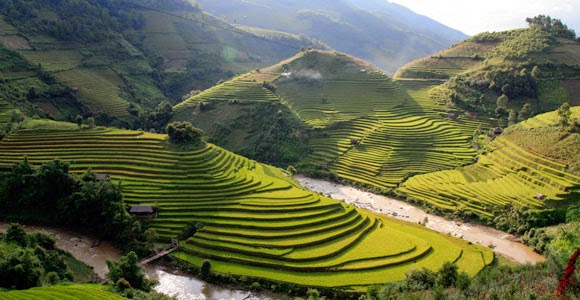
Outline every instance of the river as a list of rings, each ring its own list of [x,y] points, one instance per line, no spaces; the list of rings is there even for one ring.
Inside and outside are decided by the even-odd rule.
[[[351,187],[323,180],[310,178],[300,175],[294,177],[305,187],[313,191],[321,193],[354,206],[407,221],[416,223],[428,220],[426,227],[439,232],[452,235],[485,246],[493,245],[493,250],[499,254],[521,264],[542,262],[546,259],[532,250],[521,242],[520,239],[514,236],[487,226],[449,220],[428,213],[403,201],[388,197],[367,192]]]

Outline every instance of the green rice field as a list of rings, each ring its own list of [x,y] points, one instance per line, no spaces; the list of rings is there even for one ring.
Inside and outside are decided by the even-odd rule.
[[[394,188],[412,174],[433,172],[442,169],[450,169],[471,162],[476,155],[470,144],[473,132],[479,127],[484,128],[493,126],[491,120],[461,118],[455,121],[446,120],[447,110],[429,98],[429,90],[441,82],[426,80],[410,79],[393,81],[379,70],[357,59],[335,52],[307,51],[275,66],[266,69],[245,74],[196,95],[175,107],[178,115],[185,116],[201,104],[216,101],[229,101],[229,103],[282,102],[309,128],[313,129],[309,141],[310,154],[305,161],[331,171],[339,177],[382,189]],[[274,88],[268,89],[263,86],[264,81],[269,82]]]
[[[127,299],[111,292],[105,291],[106,287],[97,285],[85,284],[80,285],[62,285],[46,287],[39,287],[26,290],[17,290],[5,292],[0,292],[0,300],[61,300],[65,299],[70,300],[120,300]]]
[[[524,144],[519,144],[513,141],[509,131],[505,135],[497,138],[492,142],[493,152],[480,156],[476,164],[454,169],[426,174],[413,177],[406,181],[397,191],[411,198],[429,203],[438,207],[450,210],[460,209],[469,210],[482,215],[491,216],[493,207],[503,206],[508,204],[529,207],[542,208],[549,204],[564,200],[573,192],[580,189],[580,175],[569,172],[567,163],[550,158],[548,153],[540,153],[531,150]],[[533,129],[549,128],[556,122],[557,116],[554,111],[528,120],[509,129],[521,131]],[[576,117],[580,114],[580,106],[572,109]],[[568,159],[578,159],[572,156]]]
[[[8,167],[26,157],[35,165],[57,158],[71,163],[71,170],[79,173],[91,167],[95,172],[109,174],[115,182],[120,182],[125,201],[129,204],[152,205],[158,208],[158,216],[150,221],[162,239],[178,237],[186,225],[199,222],[205,225],[194,237],[181,242],[182,249],[173,256],[199,267],[203,259],[209,259],[215,272],[262,278],[308,286],[358,288],[391,280],[403,280],[407,271],[424,266],[435,271],[446,261],[456,262],[462,270],[474,275],[493,260],[492,251],[455,238],[437,233],[418,225],[376,215],[303,189],[281,170],[242,157],[210,144],[197,150],[178,152],[167,149],[165,135],[113,129],[78,130],[73,124],[32,120],[19,131],[4,138],[0,143],[0,167]]]

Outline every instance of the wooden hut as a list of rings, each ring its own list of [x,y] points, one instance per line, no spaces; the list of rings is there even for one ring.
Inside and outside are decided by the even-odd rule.
[[[134,205],[130,207],[129,213],[137,217],[146,218],[150,218],[155,217],[156,213],[155,207],[151,206]]]

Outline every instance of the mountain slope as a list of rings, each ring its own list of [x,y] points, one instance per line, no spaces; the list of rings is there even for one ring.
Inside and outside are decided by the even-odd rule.
[[[305,51],[290,59],[271,67],[243,75],[194,96],[175,107],[175,120],[191,121],[209,133],[217,143],[227,148],[248,153],[253,157],[277,163],[299,164],[304,168],[328,171],[341,177],[381,189],[393,188],[411,174],[431,172],[443,168],[452,168],[472,161],[476,154],[470,144],[473,131],[479,126],[491,127],[487,119],[463,119],[456,121],[446,120],[441,108],[428,102],[424,94],[429,82],[423,85],[394,82],[378,69],[360,60],[337,52]],[[303,151],[295,161],[269,160],[271,152],[279,149],[264,147],[261,143],[293,145]],[[273,112],[266,110],[271,118],[262,117],[261,110],[255,109],[252,116],[242,113],[257,105],[275,108]],[[295,149],[280,149],[282,155]],[[268,119],[269,123],[259,124]]]
[[[362,58],[391,73],[407,62],[431,54],[467,37],[460,32],[449,28],[426,17],[416,14],[402,6],[384,1],[358,1],[350,0],[328,1],[279,1],[259,0],[255,1],[229,0],[197,0],[207,11],[217,16],[224,16],[236,24],[305,35],[322,41],[337,50]]]
[[[302,46],[313,45],[312,41],[295,36],[262,36],[255,38],[253,34],[236,28],[205,13],[197,7],[180,0],[168,2],[132,4],[124,1],[63,1],[57,5],[50,1],[37,1],[33,4],[23,0],[11,0],[0,4],[0,54],[14,64],[3,69],[2,78],[7,80],[2,83],[2,98],[19,106],[30,115],[42,114],[63,120],[73,120],[77,114],[96,117],[98,124],[109,124],[110,118],[117,118],[119,126],[129,127],[162,101],[178,102],[182,96],[192,90],[205,89],[221,79],[265,65],[269,65],[293,54]],[[143,125],[136,123],[137,128]]]
[[[447,171],[442,171],[413,177],[406,181],[397,191],[416,200],[427,202],[446,209],[469,211],[490,215],[493,207],[511,205],[537,208],[541,209],[560,206],[572,193],[580,193],[580,133],[568,133],[557,124],[558,116],[556,111],[536,116],[536,117],[508,128],[505,132],[491,143],[491,152],[481,156],[475,164]],[[572,108],[572,119],[580,120],[580,106]]]
[[[132,205],[151,205],[157,207],[158,215],[149,221],[163,239],[178,237],[188,224],[202,223],[203,227],[197,234],[181,243],[181,248],[176,257],[199,267],[204,259],[211,259],[212,272],[262,278],[308,286],[358,288],[391,280],[401,280],[409,270],[425,267],[435,271],[446,261],[457,262],[460,269],[474,275],[494,259],[491,250],[431,231],[421,226],[404,222],[363,211],[304,189],[280,170],[237,155],[211,144],[205,145],[196,150],[176,151],[168,144],[166,135],[102,128],[80,129],[74,124],[35,120],[24,123],[23,128],[0,141],[0,166],[8,167],[27,156],[30,163],[38,164],[55,158],[71,162],[71,170],[79,172],[92,168],[95,172],[108,174],[114,180],[120,182],[125,201]]]
[[[501,126],[508,125],[508,116],[510,108],[519,115],[524,105],[528,104],[530,110],[518,119],[522,120],[530,116],[532,112],[536,114],[557,109],[564,101],[577,106],[580,102],[580,43],[576,40],[541,28],[534,27],[494,33],[483,33],[461,42],[448,49],[434,55],[415,61],[404,66],[395,74],[395,78],[401,80],[437,80],[446,82],[429,92],[430,100],[447,106],[449,111],[464,110],[492,117],[499,117]],[[502,94],[507,96],[507,105],[498,107],[497,100]]]

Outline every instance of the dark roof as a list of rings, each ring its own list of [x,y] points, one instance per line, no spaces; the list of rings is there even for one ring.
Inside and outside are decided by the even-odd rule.
[[[499,134],[503,133],[503,129],[501,127],[497,127],[496,129],[495,127],[494,134]]]
[[[142,206],[134,205],[136,206],[131,206],[129,212],[135,214],[142,214],[146,213],[149,214],[153,214],[154,212],[154,207],[152,206]]]
[[[108,174],[102,173],[95,173],[95,179],[100,181],[102,180],[106,180],[110,178]]]

